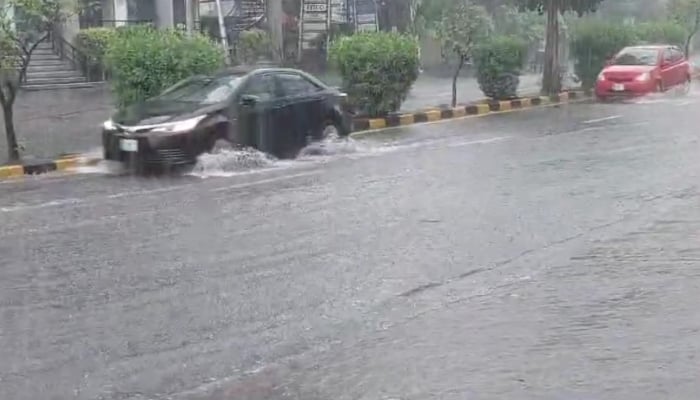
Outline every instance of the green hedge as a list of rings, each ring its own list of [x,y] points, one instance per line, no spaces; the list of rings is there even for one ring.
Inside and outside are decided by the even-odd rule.
[[[105,55],[111,43],[117,35],[116,28],[101,28],[90,28],[82,30],[78,33],[74,39],[74,46],[82,52],[87,57],[86,64],[82,66],[84,74],[92,81],[104,80],[109,78],[109,72],[106,67]]]
[[[511,99],[517,97],[517,92],[521,70],[526,58],[527,48],[527,43],[521,39],[511,36],[495,36],[474,48],[473,59],[476,68],[477,80],[482,91],[487,97],[499,100]]]
[[[648,22],[637,25],[635,30],[638,42],[653,44],[667,44],[676,45],[684,49],[686,39],[688,34],[685,28],[678,24],[672,21],[663,21],[661,22]]]
[[[581,80],[584,89],[589,89],[594,86],[599,73],[604,66],[606,61],[626,46],[644,44],[665,44],[676,45],[683,48],[687,37],[687,30],[676,23],[669,21],[646,22],[635,25],[622,25],[616,22],[596,21],[583,21],[577,24],[573,32],[571,43],[571,52],[575,62],[575,72]]]
[[[219,46],[206,37],[198,34],[189,37],[183,31],[157,29],[147,26],[140,26],[120,29],[106,52],[106,61],[112,75],[112,87],[116,102],[120,105],[132,104],[153,96],[177,82],[192,75],[210,73],[224,65],[224,53]]]
[[[108,28],[100,27],[98,28],[90,28],[81,30],[74,39],[74,45],[86,55],[91,62],[102,64],[104,61],[104,56],[110,43],[116,35],[117,31],[113,28]]]
[[[264,30],[258,29],[253,29],[241,32],[240,39],[238,44],[239,48],[238,56],[240,57],[240,60],[247,64],[255,64],[260,58],[269,58],[272,54],[272,43],[269,35]]]
[[[419,65],[418,46],[414,38],[396,33],[378,32],[367,32],[339,38],[332,43],[329,51],[330,59],[341,75],[343,82],[343,88],[348,94],[349,100],[358,110],[367,115],[378,116],[398,110],[418,76]]]
[[[618,23],[611,23],[597,20],[578,23],[573,31],[570,44],[571,48],[571,54],[575,62],[575,72],[581,81],[583,88],[587,90],[594,86],[598,75],[608,59],[615,55],[618,51],[627,46],[635,44],[637,40],[636,28],[632,26],[625,26]]]

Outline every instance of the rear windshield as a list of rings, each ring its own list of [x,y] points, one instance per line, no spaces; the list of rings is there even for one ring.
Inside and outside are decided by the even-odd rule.
[[[155,98],[160,101],[166,101],[183,102],[203,104],[215,104],[226,100],[232,95],[242,80],[242,75],[228,75],[220,77],[198,76],[186,79],[165,90],[163,93]]]
[[[612,63],[614,65],[631,65],[652,66],[657,64],[659,51],[654,49],[636,48],[629,48],[621,51],[615,58]]]

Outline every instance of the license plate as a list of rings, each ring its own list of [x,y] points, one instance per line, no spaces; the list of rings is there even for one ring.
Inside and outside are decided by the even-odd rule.
[[[138,144],[137,140],[131,139],[120,139],[119,145],[121,150],[127,152],[137,152],[138,150]]]
[[[612,91],[623,91],[625,90],[625,86],[622,84],[614,84],[612,89],[614,90]]]

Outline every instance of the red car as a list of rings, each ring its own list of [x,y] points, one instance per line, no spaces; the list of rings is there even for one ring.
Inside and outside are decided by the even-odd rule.
[[[613,98],[638,96],[654,92],[663,92],[673,87],[680,86],[685,93],[689,90],[691,79],[691,66],[681,49],[675,46],[658,45],[656,46],[637,46],[624,48],[617,55],[611,59],[599,75],[595,88],[596,97],[601,100]]]

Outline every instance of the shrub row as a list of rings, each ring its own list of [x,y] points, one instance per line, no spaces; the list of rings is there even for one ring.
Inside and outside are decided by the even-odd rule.
[[[106,65],[111,74],[113,91],[118,104],[131,104],[156,94],[165,88],[190,75],[207,73],[223,66],[224,54],[216,44],[203,35],[189,36],[178,30],[160,30],[147,25],[114,29],[100,28],[83,30],[76,38],[76,45],[84,51],[91,63]],[[398,110],[418,76],[419,64],[418,44],[414,38],[396,33],[378,32],[343,36],[333,41],[329,49],[330,59],[341,75],[344,89],[352,102],[361,113],[374,116],[383,115]],[[682,45],[686,37],[684,29],[672,23],[649,23],[627,26],[594,20],[576,24],[571,41],[572,54],[575,60],[575,71],[585,88],[592,87],[600,70],[608,59],[623,47],[633,44],[658,42]],[[520,75],[526,53],[526,43],[519,38],[510,36],[494,36],[476,46],[472,55],[480,88],[486,96],[496,99],[516,98]],[[253,61],[267,54],[259,49],[269,48],[268,38],[264,33],[252,31],[243,36],[241,50],[246,61]]]
[[[615,23],[595,20],[579,23],[574,29],[571,42],[571,51],[575,64],[575,72],[585,90],[593,87],[600,71],[608,60],[624,47],[637,44],[652,44],[656,43],[676,45],[683,47],[687,34],[684,28],[672,22],[652,22],[633,25],[622,25]]]
[[[191,75],[210,73],[224,65],[224,55],[221,48],[205,36],[197,34],[189,36],[179,29],[159,29],[146,25],[119,28],[94,28],[81,31],[76,38],[75,43],[87,56],[90,66],[100,65],[108,69],[111,77],[111,84],[116,104],[126,105],[135,103],[157,94],[164,89]]]

